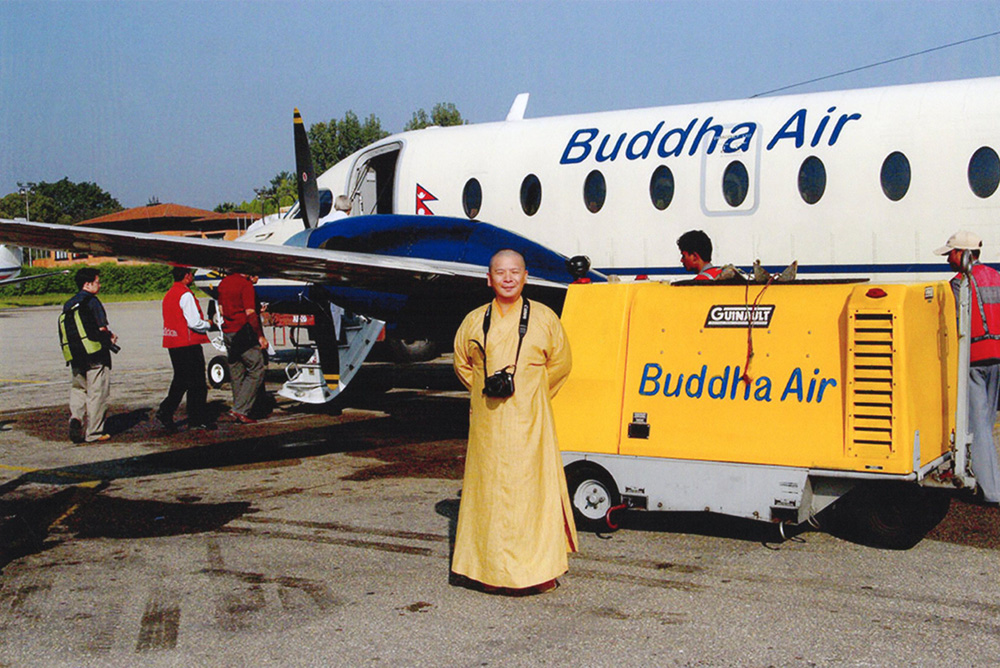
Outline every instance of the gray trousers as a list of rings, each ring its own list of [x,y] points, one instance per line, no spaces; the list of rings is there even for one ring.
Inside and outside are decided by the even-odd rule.
[[[237,360],[229,362],[233,400],[233,412],[248,416],[252,410],[257,395],[263,385],[265,368],[262,351],[258,344],[245,351]],[[233,334],[226,333],[224,337],[227,347],[231,346]]]
[[[1000,393],[1000,365],[970,366],[969,387],[969,424],[973,437],[971,448],[971,467],[986,501],[991,502],[1000,502],[1000,469],[997,451],[993,435],[993,430],[997,415],[998,397]]]
[[[104,432],[110,392],[110,370],[108,366],[98,364],[84,370],[72,367],[72,378],[70,394],[70,405],[71,417],[76,419],[86,426],[85,441],[93,441]]]

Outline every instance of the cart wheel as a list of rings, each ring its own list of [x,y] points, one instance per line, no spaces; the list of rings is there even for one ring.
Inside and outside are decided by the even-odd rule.
[[[606,520],[607,511],[620,504],[620,494],[612,477],[601,467],[587,463],[577,464],[566,469],[568,491],[578,529],[585,531],[606,532],[611,530]]]
[[[225,356],[220,355],[212,358],[209,362],[207,368],[207,373],[209,385],[214,389],[219,389],[222,385],[230,380],[230,374],[227,360]]]
[[[945,517],[950,504],[950,496],[940,490],[927,489],[911,483],[863,483],[849,493],[832,508],[834,512],[830,533],[863,544],[882,548],[902,550],[909,549],[915,545]]]

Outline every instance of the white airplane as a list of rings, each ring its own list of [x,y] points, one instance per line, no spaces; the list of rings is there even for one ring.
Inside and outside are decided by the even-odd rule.
[[[993,114],[1000,97],[1000,77],[530,119],[523,118],[528,95],[518,96],[505,121],[443,128],[434,127],[390,136],[362,149],[313,179],[301,119],[296,118],[300,202],[285,217],[253,229],[237,242],[219,242],[10,221],[0,222],[0,241],[187,264],[219,270],[246,270],[281,281],[259,287],[262,299],[278,302],[329,300],[352,311],[396,323],[399,337],[449,340],[460,316],[488,296],[482,279],[488,257],[498,246],[512,246],[525,251],[536,297],[558,306],[570,274],[563,266],[566,255],[589,255],[598,281],[608,275],[666,277],[682,274],[675,241],[687,229],[704,229],[714,241],[714,263],[748,266],[757,258],[770,270],[797,260],[799,276],[921,280],[949,275],[946,263],[931,252],[959,228],[974,231],[985,240],[984,261],[1000,260],[1000,225],[997,221],[1000,131]],[[353,216],[316,227],[325,215],[320,203],[341,194],[350,196]],[[310,290],[296,281],[308,281],[322,288]]]
[[[4,285],[22,282],[62,273],[69,273],[65,271],[48,272],[43,274],[36,274],[29,276],[20,276],[22,269],[23,260],[22,249],[18,247],[4,245],[0,245],[0,285]]]

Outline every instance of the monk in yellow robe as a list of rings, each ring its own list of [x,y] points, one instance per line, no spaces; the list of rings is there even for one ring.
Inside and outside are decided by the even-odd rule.
[[[528,276],[523,257],[513,250],[501,250],[491,259],[487,282],[495,291],[495,300],[467,314],[456,335],[454,346],[454,369],[471,394],[470,430],[452,571],[482,585],[482,589],[511,594],[544,592],[557,586],[555,579],[568,570],[568,552],[576,552],[577,537],[554,425],[551,399],[568,377],[571,367],[571,353],[561,322],[552,310],[537,301],[530,301],[526,332],[518,350],[523,301],[520,296]],[[513,364],[514,393],[506,398],[484,396],[485,377]],[[490,325],[485,337],[483,329],[484,317],[490,307]],[[484,370],[484,344],[488,369]]]

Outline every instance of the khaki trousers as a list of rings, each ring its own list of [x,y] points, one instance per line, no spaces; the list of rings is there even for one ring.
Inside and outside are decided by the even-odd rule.
[[[106,416],[110,393],[110,370],[108,366],[97,364],[85,370],[73,368],[70,396],[70,405],[71,417],[78,420],[85,425],[85,440],[89,442],[94,440],[104,432]]]

